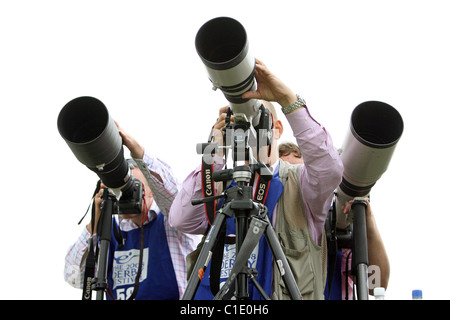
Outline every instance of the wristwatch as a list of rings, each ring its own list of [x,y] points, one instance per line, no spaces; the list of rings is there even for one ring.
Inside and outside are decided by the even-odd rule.
[[[297,101],[296,101],[292,104],[286,107],[282,107],[282,112],[285,114],[291,113],[293,111],[301,107],[306,107],[306,103],[304,99],[302,98],[297,94],[296,93],[297,99]]]

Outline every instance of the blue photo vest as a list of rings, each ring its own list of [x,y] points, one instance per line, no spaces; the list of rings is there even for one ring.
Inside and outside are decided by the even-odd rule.
[[[263,234],[258,245],[250,256],[248,264],[250,268],[256,268],[258,275],[256,279],[268,295],[271,296],[272,278],[272,253]],[[283,186],[279,177],[279,165],[270,183],[268,193],[264,203],[267,207],[270,221],[272,221],[273,211],[283,190]],[[227,280],[234,263],[236,257],[235,244],[225,244],[220,279],[221,284]],[[214,297],[210,289],[210,268],[211,264],[209,264],[202,279],[195,296],[195,300],[212,300]],[[248,287],[249,299],[254,300],[263,300],[264,298],[254,286],[251,281]],[[226,235],[236,235],[236,228],[234,215],[226,220],[227,226]],[[227,188],[236,185],[233,181]]]
[[[342,254],[342,250],[338,248],[336,259],[336,264],[334,270],[330,270],[329,261],[328,262],[327,275],[327,279],[324,294],[325,299],[327,299],[329,294],[329,300],[342,300],[342,279],[341,274]],[[333,274],[332,282],[331,287],[331,293],[328,283],[328,278]]]
[[[179,300],[179,293],[176,278],[169,250],[164,224],[164,215],[160,212],[155,219],[144,225],[143,258],[143,266],[141,274],[139,288],[136,300]],[[119,250],[117,240],[112,236],[110,247],[108,269],[108,277],[110,293],[114,299],[118,299],[123,300],[128,298],[133,292],[135,280],[138,269],[140,249],[140,227],[126,232],[122,231],[124,242],[124,247]],[[113,228],[116,223],[113,218]]]

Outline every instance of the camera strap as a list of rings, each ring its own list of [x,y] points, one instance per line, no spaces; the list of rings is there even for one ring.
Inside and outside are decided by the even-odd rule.
[[[213,167],[214,161],[211,153],[210,162],[206,162],[204,155],[202,158],[202,166],[201,170],[202,178],[202,193],[204,198],[209,197],[215,196],[215,184],[212,176],[214,169]],[[210,227],[214,220],[216,212],[216,201],[214,200],[212,201],[208,201],[204,203],[206,216]],[[214,127],[212,127],[208,140],[208,143],[212,143],[214,136]],[[230,107],[227,113],[226,123],[229,123],[231,115]]]
[[[269,188],[272,177],[271,175],[263,175],[259,174],[257,184],[257,188],[254,195],[254,201],[260,203],[264,204],[266,200],[268,193]],[[258,167],[257,171],[260,173],[260,168],[262,167]]]
[[[138,270],[136,275],[135,280],[133,291],[129,298],[126,300],[134,300],[136,297],[138,293],[139,289],[140,281],[142,270],[143,261],[144,237],[144,226],[143,224],[140,228],[140,248]]]
[[[124,246],[124,242],[123,238],[119,225],[113,221],[112,227],[113,229],[114,236],[117,241],[118,245],[118,249],[122,249]]]
[[[95,273],[95,269],[96,259],[94,252],[95,251],[94,249],[93,238],[92,236],[89,240],[89,244],[88,253],[86,260],[85,272],[84,274],[83,291],[82,300],[91,300],[92,296],[92,286]]]
[[[213,168],[213,160],[210,164],[202,160],[202,187],[203,197],[211,197],[215,195],[215,184],[212,178]],[[204,203],[206,215],[210,226],[211,226],[214,220],[216,212],[216,200],[211,200],[213,201],[208,201]]]

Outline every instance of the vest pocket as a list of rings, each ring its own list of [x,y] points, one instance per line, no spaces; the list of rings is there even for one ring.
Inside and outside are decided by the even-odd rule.
[[[279,241],[293,274],[295,280],[299,288],[300,292],[305,299],[308,299],[308,295],[312,294],[314,290],[314,277],[309,248],[307,240],[307,236],[303,230],[290,230],[290,233],[280,232],[278,234]],[[278,299],[290,299],[290,296],[284,283],[284,281],[280,281],[281,295]],[[273,272],[279,272],[278,269]]]
[[[187,277],[188,282],[189,281],[195,265],[198,258],[200,254],[202,247],[203,247],[206,236],[203,236],[202,240],[200,242],[197,246],[197,248],[186,256]]]

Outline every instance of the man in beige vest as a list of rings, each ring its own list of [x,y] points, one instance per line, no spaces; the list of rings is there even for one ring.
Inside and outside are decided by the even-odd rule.
[[[373,282],[369,277],[369,293],[373,295],[373,289],[377,286],[387,289],[390,273],[390,265],[387,253],[371,207],[370,202],[366,199],[366,221],[369,267],[375,270],[373,277],[377,279]],[[351,249],[346,248],[340,249],[338,253],[341,263],[335,266],[336,270],[327,270],[328,277],[333,281],[331,286],[333,290],[329,288],[325,292],[325,298],[332,300],[353,300],[353,290],[354,278],[351,274]],[[302,164],[303,162],[301,151],[297,145],[291,142],[284,142],[279,145],[279,158],[292,164]],[[352,206],[353,201],[349,201],[342,210],[346,215]],[[327,258],[330,261],[337,258],[335,255]],[[341,275],[340,277],[332,276],[338,271]],[[331,280],[327,279],[328,283]],[[330,283],[327,284],[330,288]]]
[[[280,243],[293,272],[295,280],[304,299],[323,299],[326,271],[326,252],[325,248],[326,244],[323,232],[325,220],[330,206],[334,190],[340,183],[343,171],[343,166],[338,153],[332,142],[331,138],[326,129],[312,118],[305,102],[280,80],[270,72],[261,61],[256,60],[255,73],[257,84],[257,90],[244,93],[243,98],[261,100],[266,108],[270,110],[272,116],[273,132],[272,145],[257,159],[267,164],[275,175],[270,184],[269,197],[275,185],[281,186],[276,202],[269,215]],[[203,198],[201,165],[185,179],[182,189],[173,202],[169,216],[171,225],[184,232],[190,233],[205,234],[209,224],[203,204],[192,206],[191,199]],[[285,286],[272,260],[263,259],[265,252],[264,243],[260,242],[258,248],[251,256],[253,260],[248,262],[258,270],[258,282],[262,282],[264,287],[269,289],[268,294],[274,299],[290,299]],[[278,118],[276,110],[270,101],[278,102],[285,116],[303,153],[304,165],[292,165],[279,159],[277,141],[283,133],[283,124]],[[213,297],[204,294],[210,287],[208,266],[198,289],[195,299],[209,299]],[[221,129],[225,126],[226,108],[222,108],[214,127],[216,134],[215,141],[222,145]],[[230,251],[235,249],[229,245],[224,252],[221,275],[226,274],[234,260],[230,258]],[[223,169],[222,159],[216,155],[213,165],[214,171]],[[250,299],[259,299],[257,294],[250,294]],[[258,174],[255,174],[255,181],[258,181]],[[197,269],[192,274],[196,277]]]

